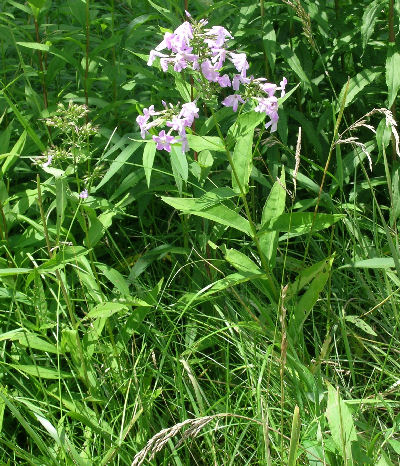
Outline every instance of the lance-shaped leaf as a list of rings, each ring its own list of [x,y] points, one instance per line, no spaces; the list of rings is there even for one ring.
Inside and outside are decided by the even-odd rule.
[[[222,204],[210,206],[203,197],[201,198],[178,198],[161,196],[162,200],[174,208],[187,214],[191,214],[212,220],[223,225],[231,227],[245,233],[251,237],[252,235],[249,221],[233,210]]]

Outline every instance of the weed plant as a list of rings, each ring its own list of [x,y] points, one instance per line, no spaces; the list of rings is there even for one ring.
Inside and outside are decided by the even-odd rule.
[[[396,465],[400,463],[399,324],[400,259],[397,228],[400,211],[399,150],[396,103],[400,85],[398,35],[399,1],[246,0],[241,2],[131,0],[104,2],[84,0],[0,0],[0,463],[43,465],[318,465]],[[176,69],[161,64],[158,57],[148,66],[150,51],[187,19],[185,8],[196,22],[207,19],[206,29],[221,25],[230,33],[229,46],[235,55],[226,70],[276,83],[279,120],[271,107],[265,123],[254,98],[233,111],[232,89],[208,70]],[[175,111],[192,102],[190,122],[168,142],[168,126],[143,127],[149,109]],[[246,53],[249,69],[237,62]]]

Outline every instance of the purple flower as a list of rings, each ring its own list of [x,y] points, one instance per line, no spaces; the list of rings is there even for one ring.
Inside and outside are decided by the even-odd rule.
[[[204,76],[208,81],[212,82],[216,82],[219,76],[219,74],[212,65],[209,59],[207,59],[201,63],[201,70]]]
[[[194,120],[194,118],[198,118],[199,116],[198,111],[200,110],[197,107],[195,102],[188,102],[190,103],[183,104],[182,107],[182,112],[181,110],[182,116],[186,119],[187,123],[186,126],[191,126]]]
[[[235,91],[239,90],[240,83],[244,84],[248,84],[250,81],[250,79],[242,76],[240,75],[235,75],[232,80],[232,87]]]
[[[230,56],[231,60],[235,67],[236,67],[237,71],[239,71],[242,77],[246,77],[246,72],[249,67],[249,65],[247,61],[247,58],[245,53],[232,53],[231,51]]]
[[[44,167],[48,167],[51,163],[53,159],[53,156],[49,155],[46,162],[45,163],[44,162],[42,166]]]
[[[79,198],[83,199],[87,199],[89,195],[87,189],[85,189],[79,194]]]
[[[222,102],[223,105],[228,107],[232,107],[233,111],[236,112],[238,107],[239,102],[243,104],[245,103],[245,102],[240,95],[241,94],[234,94],[225,98]]]
[[[148,60],[147,65],[150,66],[152,65],[156,58],[157,57],[163,58],[167,58],[168,56],[162,53],[157,51],[158,50],[151,50],[149,55],[149,59]]]
[[[272,96],[267,98],[257,98],[258,104],[253,110],[257,112],[264,113],[269,116],[271,121],[266,124],[265,127],[267,130],[271,126],[271,132],[276,131],[277,127],[277,123],[279,118],[278,113],[278,101],[276,97]]]
[[[269,97],[272,97],[274,94],[277,88],[277,85],[272,83],[266,83],[264,84],[260,84],[260,88],[266,93],[267,93]]]
[[[136,119],[136,121],[139,126],[141,133],[141,137],[144,139],[147,131],[147,126],[146,124],[149,119],[149,116],[141,115],[139,115]]]
[[[221,69],[226,58],[227,50],[223,48],[218,49],[214,48],[212,50],[213,56],[211,60],[214,65],[215,70],[219,70]]]
[[[187,120],[183,118],[179,118],[177,115],[173,116],[172,120],[166,121],[166,125],[179,133],[180,135],[185,134],[185,128],[191,124],[187,125]]]
[[[181,141],[182,145],[182,152],[184,153],[188,151],[189,150],[189,146],[187,138],[185,133],[181,135],[180,143]]]
[[[204,42],[211,48],[217,48],[222,47],[227,39],[228,38],[233,38],[229,31],[227,31],[224,27],[220,26],[214,26],[206,32],[205,35],[211,37],[211,39],[205,39]]]
[[[229,77],[226,73],[225,75],[221,76],[218,78],[217,79],[218,84],[222,87],[227,87],[231,86],[231,82]]]
[[[176,142],[177,142],[174,137],[169,135],[165,133],[165,130],[161,130],[158,136],[153,135],[152,139],[157,143],[156,148],[159,150],[165,150],[168,152],[172,151],[171,150],[171,142],[172,144]]]
[[[285,89],[287,82],[287,80],[284,76],[282,80],[280,83],[280,87],[277,89],[281,89],[281,96],[282,98],[285,94]]]

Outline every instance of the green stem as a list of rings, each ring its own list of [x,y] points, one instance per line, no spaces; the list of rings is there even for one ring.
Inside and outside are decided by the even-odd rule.
[[[251,212],[247,201],[246,194],[240,180],[235,166],[230,152],[226,144],[226,142],[212,108],[211,109],[219,136],[223,142],[227,158],[232,170],[233,175],[240,191],[240,196],[242,200],[247,218],[249,222],[252,234],[252,238],[257,248],[262,266],[266,274],[271,287],[271,292],[273,300],[277,303],[279,302],[279,294],[276,281],[270,271],[264,254],[263,253],[257,234],[257,230],[254,221],[253,223]]]

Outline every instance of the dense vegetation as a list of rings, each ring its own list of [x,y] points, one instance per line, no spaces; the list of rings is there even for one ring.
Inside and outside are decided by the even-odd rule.
[[[396,99],[400,84],[399,24],[400,2],[391,0],[284,0],[280,1],[128,0],[106,2],[83,0],[0,0],[0,464],[69,465],[137,464],[190,465],[300,464],[309,465],[395,465],[400,463],[400,409],[400,257],[397,227],[400,213],[398,136],[396,130]],[[249,74],[277,83],[287,77],[286,95],[279,100],[278,131],[270,133],[249,101],[236,112],[219,103],[232,92],[223,87],[217,101],[212,83],[201,81],[188,69],[163,72],[158,60],[148,67],[149,52],[185,20],[185,7],[196,21],[206,17],[209,27],[222,24],[232,35],[229,47],[248,56]],[[141,134],[135,119],[151,106],[162,108],[161,100],[176,105],[198,99],[199,117],[187,127],[189,152],[173,144],[171,152],[157,150],[150,135]]]

